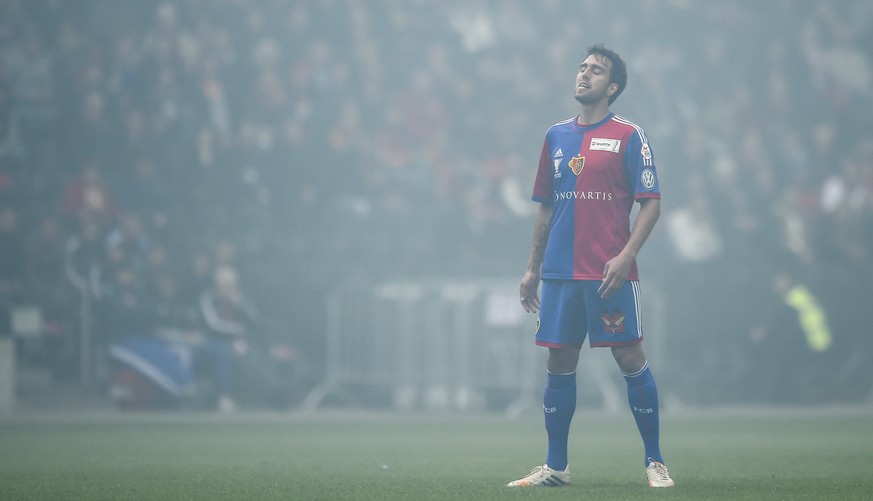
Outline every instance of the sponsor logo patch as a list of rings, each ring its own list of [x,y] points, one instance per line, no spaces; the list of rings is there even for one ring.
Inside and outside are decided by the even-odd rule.
[[[613,192],[608,192],[590,191],[586,192],[582,191],[568,191],[564,192],[555,192],[555,202],[569,200],[601,200],[608,201],[613,199]]]
[[[655,185],[655,175],[653,169],[644,169],[641,173],[641,182],[643,186],[646,190],[652,190]]]
[[[590,142],[589,149],[591,151],[606,151],[614,153],[618,153],[620,149],[621,141],[620,139],[592,138]]]

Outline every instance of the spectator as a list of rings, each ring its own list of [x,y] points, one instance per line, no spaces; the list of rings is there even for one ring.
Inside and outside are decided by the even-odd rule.
[[[25,239],[20,227],[18,212],[13,206],[0,207],[0,262],[0,333],[5,334],[11,332],[11,309],[23,301],[26,285],[25,262]]]
[[[245,356],[250,351],[250,344],[255,333],[254,328],[257,321],[257,315],[253,307],[240,289],[236,270],[228,265],[218,267],[215,271],[212,285],[200,294],[200,308],[207,336],[205,344],[199,348],[200,355],[209,360],[216,389],[218,408],[223,411],[233,411],[236,405],[232,394],[236,361],[233,358]]]
[[[97,222],[87,219],[79,222],[71,236],[67,238],[64,249],[66,278],[83,293],[99,298],[104,286],[106,262],[106,248],[101,227]]]
[[[72,304],[71,289],[65,274],[65,238],[58,218],[52,214],[38,218],[36,230],[26,236],[25,280],[27,300],[42,307],[44,317],[58,327],[69,313],[68,308]]]
[[[64,215],[68,221],[83,220],[93,220],[106,225],[113,220],[117,213],[118,208],[110,189],[108,185],[104,180],[99,166],[94,159],[86,161],[80,174],[69,183],[64,189],[61,206]]]
[[[111,279],[104,291],[98,304],[98,328],[104,345],[130,337],[154,337],[158,324],[158,318],[152,303],[143,284],[137,281],[137,274],[122,262],[110,270]]]

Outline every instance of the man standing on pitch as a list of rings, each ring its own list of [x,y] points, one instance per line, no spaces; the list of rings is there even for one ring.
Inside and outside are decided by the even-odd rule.
[[[580,115],[552,126],[546,134],[533,191],[533,200],[541,204],[536,216],[533,243],[528,265],[520,286],[520,302],[527,312],[539,313],[535,344],[549,348],[547,382],[544,394],[545,425],[548,435],[548,454],[544,465],[535,467],[528,475],[507,485],[513,487],[538,486],[561,486],[570,483],[567,449],[569,429],[576,405],[576,369],[582,344],[588,336],[590,347],[609,347],[627,383],[629,403],[644,444],[646,473],[650,487],[670,487],[674,485],[661,456],[659,444],[659,421],[657,388],[642,348],[643,331],[640,319],[640,290],[635,259],[660,215],[660,193],[653,155],[644,131],[632,122],[611,112],[609,107],[627,86],[627,68],[619,55],[598,43],[587,50],[575,80],[575,99],[581,104]],[[635,200],[641,206],[631,230],[630,217]],[[537,291],[542,280],[542,301]]]

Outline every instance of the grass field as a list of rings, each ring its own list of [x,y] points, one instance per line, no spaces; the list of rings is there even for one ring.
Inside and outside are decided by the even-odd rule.
[[[629,415],[615,418],[580,415],[574,420],[570,453],[574,484],[567,488],[514,490],[504,487],[506,482],[524,474],[545,457],[544,433],[540,419],[505,420],[497,416],[455,417],[326,414],[322,416],[218,419],[211,417],[109,419],[67,424],[54,420],[33,424],[0,422],[0,499],[296,499],[442,500],[447,499],[590,499],[605,500],[648,499],[731,500],[754,499],[873,499],[873,418],[866,416],[798,416],[786,411],[785,416],[733,417],[664,417],[661,443],[677,488],[650,490],[644,482],[640,442]]]

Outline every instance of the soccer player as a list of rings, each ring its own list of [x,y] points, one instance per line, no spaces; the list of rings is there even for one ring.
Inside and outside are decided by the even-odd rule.
[[[543,402],[548,444],[546,462],[521,479],[508,483],[510,487],[543,486],[563,486],[570,483],[567,448],[570,424],[576,407],[576,371],[580,350],[587,336],[590,347],[609,347],[627,383],[629,403],[645,448],[644,465],[650,487],[670,487],[675,485],[666,468],[659,447],[659,413],[657,389],[642,347],[643,333],[640,316],[640,290],[635,259],[660,215],[660,191],[653,155],[644,131],[632,122],[611,112],[609,107],[627,86],[627,67],[618,54],[600,44],[588,48],[575,79],[575,99],[582,105],[577,116],[552,126],[546,134],[531,199],[540,204],[535,220],[532,250],[520,287],[520,303],[527,312],[539,313],[535,344],[548,348],[547,379]],[[641,206],[631,230],[630,217],[635,200]],[[542,280],[542,300],[537,292]]]

